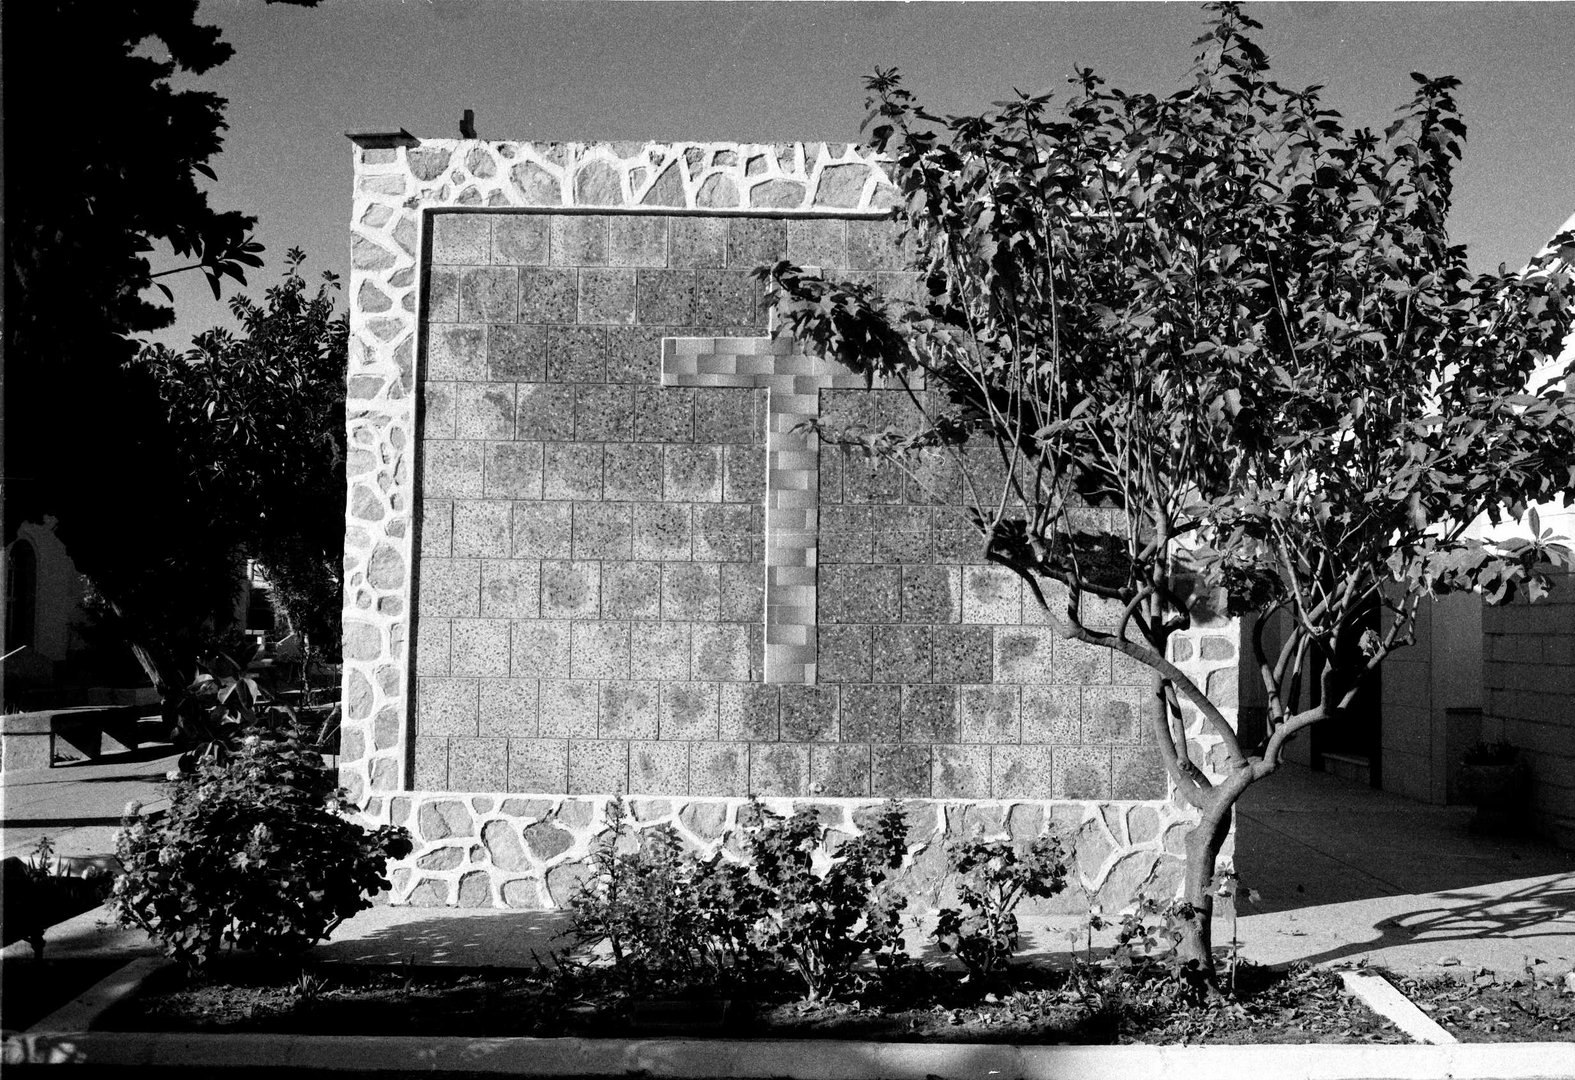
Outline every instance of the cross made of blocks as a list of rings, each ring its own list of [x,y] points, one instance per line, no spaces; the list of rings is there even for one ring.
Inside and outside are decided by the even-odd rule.
[[[764,680],[769,683],[815,684],[817,657],[817,561],[819,502],[819,438],[813,431],[799,430],[801,424],[819,415],[821,389],[866,389],[865,379],[827,359],[802,352],[792,338],[707,338],[664,338],[662,346],[662,386],[760,388],[767,390],[768,412],[765,529],[765,607]]]

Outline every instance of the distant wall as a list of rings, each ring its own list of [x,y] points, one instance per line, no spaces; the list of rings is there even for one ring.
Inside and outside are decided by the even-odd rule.
[[[1454,779],[1460,756],[1481,739],[1483,668],[1482,646],[1483,604],[1477,594],[1455,594],[1419,604],[1415,644],[1387,657],[1382,667],[1381,772],[1383,789],[1432,804],[1447,804],[1454,796]]]
[[[1505,740],[1518,748],[1531,770],[1530,801],[1534,827],[1563,846],[1575,848],[1575,577],[1562,576],[1551,596],[1533,605],[1521,600],[1505,605],[1484,607],[1482,615],[1483,638],[1484,738]]]

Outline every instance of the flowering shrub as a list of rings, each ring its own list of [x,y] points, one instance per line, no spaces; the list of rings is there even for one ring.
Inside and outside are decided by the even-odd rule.
[[[611,952],[614,977],[629,985],[712,981],[753,968],[758,957],[749,936],[758,898],[745,867],[716,856],[705,860],[685,850],[678,834],[668,825],[640,832],[631,850],[621,851],[629,832],[621,813],[609,814],[618,823],[592,856],[596,873],[583,883],[571,903],[571,935],[582,948],[606,942]]]
[[[1009,841],[968,840],[947,845],[948,868],[956,875],[960,908],[941,909],[933,935],[941,951],[955,955],[975,978],[987,978],[1004,968],[1019,946],[1019,930],[1015,909],[1024,896],[1048,898],[1064,890],[1067,870],[1064,853],[1058,840],[1042,836],[1021,850]]]
[[[844,842],[833,857],[820,850],[824,829],[813,809],[801,809],[785,819],[756,802],[752,806],[757,822],[745,841],[753,875],[761,892],[761,915],[755,931],[758,944],[803,982],[808,1000],[814,1001],[844,984],[855,962],[868,952],[887,966],[899,963],[905,955],[899,920],[907,901],[890,887],[889,873],[900,866],[906,851],[907,820],[899,805],[889,802],[862,835]]]
[[[833,855],[823,850],[824,827],[811,809],[783,818],[754,801],[739,863],[717,853],[705,858],[685,849],[676,833],[665,826],[647,830],[630,846],[622,815],[592,857],[597,871],[573,899],[571,935],[580,947],[609,946],[615,979],[631,985],[749,977],[774,962],[800,980],[810,1001],[842,987],[858,959],[869,954],[887,968],[905,958],[899,919],[907,901],[890,887],[889,876],[906,854],[906,818],[899,807],[888,803],[863,835],[846,841]]]
[[[389,887],[383,875],[388,859],[406,856],[413,846],[405,829],[385,826],[369,832],[342,816],[350,809],[331,772],[295,730],[246,736],[225,760],[201,759],[171,780],[171,807],[162,821],[150,822],[131,806],[116,842],[123,869],[109,900],[121,924],[143,927],[170,954],[194,969],[212,960],[224,943],[274,954],[299,952],[326,938],[342,920],[372,905],[366,895]]]

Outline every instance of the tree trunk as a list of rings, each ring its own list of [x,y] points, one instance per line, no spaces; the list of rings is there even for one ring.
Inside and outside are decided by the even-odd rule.
[[[1204,813],[1202,819],[1187,836],[1185,842],[1186,855],[1183,900],[1193,908],[1193,915],[1181,924],[1182,937],[1177,946],[1178,959],[1187,965],[1193,980],[1210,987],[1216,985],[1217,973],[1212,949],[1213,882],[1218,856],[1231,826],[1234,804],[1240,793],[1233,785],[1214,790],[1215,801]]]

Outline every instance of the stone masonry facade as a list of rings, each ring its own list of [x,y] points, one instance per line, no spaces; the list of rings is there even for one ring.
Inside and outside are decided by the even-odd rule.
[[[1063,902],[1125,904],[1138,887],[1172,891],[1188,812],[1171,801],[1149,739],[1147,670],[1056,635],[1010,573],[982,562],[944,469],[915,477],[816,439],[802,424],[875,427],[907,417],[906,392],[865,382],[771,334],[754,267],[785,258],[896,292],[913,289],[887,210],[896,194],[880,163],[856,147],[819,144],[543,145],[412,139],[403,135],[357,137],[353,242],[342,780],[367,820],[411,826],[418,850],[394,871],[395,902],[544,908],[564,904],[613,812],[641,827],[670,822],[695,846],[727,844],[749,795],[782,810],[813,801],[835,833],[851,834],[886,797],[909,803],[914,891],[938,898],[943,840],[966,832],[1027,838],[1052,827],[1076,844],[1077,885]],[[1179,639],[1175,659],[1204,683],[1234,683],[1238,631],[1218,623]]]

